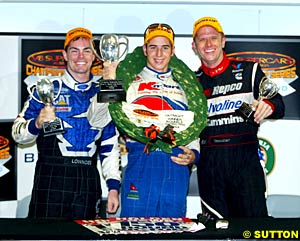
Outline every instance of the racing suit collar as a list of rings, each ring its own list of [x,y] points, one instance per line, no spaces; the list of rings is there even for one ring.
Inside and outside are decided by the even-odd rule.
[[[169,67],[167,71],[168,72],[158,72],[152,69],[147,66],[144,68],[144,72],[145,71],[147,75],[151,75],[161,80],[164,80],[170,78],[172,75],[171,69]]]
[[[81,83],[75,80],[73,76],[72,76],[68,70],[67,68],[66,70],[63,77],[64,77],[64,82],[67,86],[75,91],[81,91],[83,92],[89,90],[92,85],[92,84],[94,81],[94,77],[91,73],[90,76],[89,81],[85,82],[86,83]]]
[[[203,69],[204,73],[209,76],[212,77],[213,77],[224,72],[226,70],[230,63],[230,61],[227,57],[224,51],[223,53],[223,59],[221,63],[217,66],[214,68],[210,68],[204,65],[204,63],[202,61],[200,69]]]

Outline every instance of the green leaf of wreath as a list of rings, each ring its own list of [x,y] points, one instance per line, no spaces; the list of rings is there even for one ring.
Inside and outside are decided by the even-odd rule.
[[[206,125],[207,117],[207,104],[206,97],[204,96],[202,87],[197,80],[193,71],[182,61],[174,55],[170,61],[169,66],[172,70],[173,77],[181,86],[185,92],[187,97],[189,110],[194,112],[194,122],[185,130],[175,134],[176,142],[176,146],[185,145],[198,138],[200,133]],[[146,57],[145,57],[141,46],[139,46],[131,53],[126,56],[119,64],[117,70],[117,79],[121,79],[124,83],[124,87],[126,91],[131,83],[135,78],[137,74],[139,74],[146,65]],[[122,102],[109,103],[109,109],[113,120],[119,129],[131,138],[136,140],[145,144],[150,141],[150,138],[146,138],[142,127],[138,127],[133,123],[129,119],[122,110]],[[152,150],[158,147],[165,152],[170,153],[172,152],[172,146],[162,141],[159,140],[153,145]]]

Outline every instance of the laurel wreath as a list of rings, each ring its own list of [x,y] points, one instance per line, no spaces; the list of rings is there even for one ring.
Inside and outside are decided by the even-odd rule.
[[[172,70],[173,77],[181,86],[184,91],[185,91],[188,102],[188,106],[189,110],[194,112],[194,122],[185,130],[175,134],[176,142],[175,146],[185,145],[198,138],[200,133],[206,125],[207,119],[207,104],[206,97],[204,96],[202,87],[197,80],[193,71],[182,61],[174,55],[171,59],[169,65]],[[133,52],[127,55],[119,64],[117,70],[117,79],[121,79],[124,83],[124,89],[127,91],[131,83],[135,78],[137,74],[139,74],[146,65],[146,57],[144,54],[141,46],[135,48]],[[142,143],[148,143],[151,139],[145,136],[143,127],[137,127],[134,123],[133,124],[122,110],[122,103],[120,102],[109,103],[109,108],[112,119],[121,131],[128,136]],[[152,145],[151,150],[158,148],[165,152],[170,153],[172,152],[172,146],[160,140],[158,140]]]

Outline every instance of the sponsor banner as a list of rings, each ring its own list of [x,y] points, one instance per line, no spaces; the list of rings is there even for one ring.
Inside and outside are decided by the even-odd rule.
[[[142,217],[116,218],[112,217],[107,219],[83,220],[74,220],[79,224],[88,229],[100,235],[101,236],[105,234],[112,234],[116,235],[121,234],[151,234],[172,233],[193,232],[198,231],[206,227],[203,226],[199,228],[191,219],[187,218],[176,218]]]
[[[260,149],[260,158],[264,165],[267,176],[267,194],[285,194],[300,195],[300,178],[299,174],[300,166],[299,158],[300,154],[299,144],[300,128],[300,122],[293,120],[278,120],[274,121],[264,121],[261,126],[258,133]]]
[[[260,37],[239,36],[235,37],[228,37],[227,40],[225,50],[229,58],[233,58],[243,60],[248,60],[258,62],[268,78],[272,79],[279,87],[279,92],[282,96],[286,107],[286,111],[284,119],[300,119],[300,81],[299,77],[300,73],[300,38],[294,37],[266,37],[268,36]]]
[[[15,143],[11,136],[11,132],[12,122],[0,122],[0,201],[9,200],[16,200],[16,162],[15,147]]]
[[[276,83],[280,89],[279,93],[281,94],[286,105],[286,112],[285,119],[300,119],[300,82],[299,78],[300,58],[300,38],[294,37],[269,37],[265,36],[261,37],[237,36],[227,36],[227,40],[225,50],[229,58],[233,58],[249,60],[259,62],[266,75]],[[37,75],[48,75],[57,76],[62,73],[65,67],[65,63],[62,54],[62,48],[64,40],[64,36],[48,36],[24,37],[21,37],[21,78],[22,82],[21,95],[21,103],[24,103],[28,95],[27,89],[27,85],[37,80]],[[92,71],[94,75],[102,75],[102,62],[97,59],[94,64]],[[226,88],[221,91],[226,91]]]

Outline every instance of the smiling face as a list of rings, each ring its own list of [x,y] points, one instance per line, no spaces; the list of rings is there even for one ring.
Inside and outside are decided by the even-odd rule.
[[[151,39],[147,44],[143,46],[143,50],[146,57],[147,55],[147,66],[152,69],[160,73],[165,72],[167,72],[169,63],[171,58],[174,54],[174,45],[173,47],[168,39],[169,38],[159,36]]]
[[[205,26],[200,28],[195,36],[192,46],[194,50],[200,57],[202,61],[207,67],[212,68],[218,66],[221,62],[223,58],[223,49],[225,46],[226,37],[221,33],[217,31],[212,27],[209,26]]]
[[[89,80],[90,70],[95,57],[90,46],[90,41],[86,38],[78,37],[80,38],[75,39],[70,42],[69,46],[66,51],[63,51],[63,54],[64,58],[67,62],[67,66],[68,70],[73,77],[79,82],[83,83]]]

